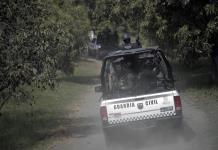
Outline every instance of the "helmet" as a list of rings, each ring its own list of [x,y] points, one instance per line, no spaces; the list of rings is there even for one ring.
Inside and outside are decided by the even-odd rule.
[[[130,44],[131,43],[131,39],[128,33],[124,33],[123,40],[125,44]]]

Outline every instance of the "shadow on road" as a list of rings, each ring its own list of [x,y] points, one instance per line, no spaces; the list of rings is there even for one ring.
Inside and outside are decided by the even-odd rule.
[[[96,125],[96,121],[98,121],[94,118],[86,117],[88,118],[61,118],[60,120],[62,128],[51,133],[51,136],[64,137],[73,138],[82,138],[95,133],[100,132],[100,129],[98,125]]]

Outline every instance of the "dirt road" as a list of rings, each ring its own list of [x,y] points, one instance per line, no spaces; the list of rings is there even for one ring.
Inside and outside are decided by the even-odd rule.
[[[102,131],[100,118],[98,110],[98,101],[100,94],[94,93],[93,86],[90,86],[89,92],[85,95],[83,100],[81,100],[81,106],[80,110],[75,114],[77,118],[77,124],[78,128],[73,128],[75,126],[72,126],[72,136],[68,138],[58,142],[51,146],[50,149],[55,150],[105,150],[109,149],[114,150],[218,150],[218,131],[217,129],[218,117],[216,116],[218,113],[217,101],[213,101],[210,103],[199,103],[189,90],[182,90],[181,93],[183,102],[184,122],[184,131],[171,130],[170,128],[159,128],[140,130],[133,130],[128,132],[124,134],[120,133],[119,137],[113,142],[111,147],[109,148],[106,146],[104,136]]]

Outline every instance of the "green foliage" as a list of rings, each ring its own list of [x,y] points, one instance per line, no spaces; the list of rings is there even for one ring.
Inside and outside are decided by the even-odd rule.
[[[179,1],[167,0],[121,0],[117,1],[107,0],[102,1],[100,0],[96,0],[96,4],[95,11],[93,14],[94,21],[97,27],[97,29],[102,30],[107,27],[120,31],[119,29],[125,28],[127,30],[137,32],[140,30],[143,39],[149,39],[151,43],[156,43],[165,49],[168,49],[168,53],[172,56],[176,56],[184,62],[188,59],[195,61],[192,57],[189,58],[185,56],[191,53],[196,56],[199,55],[209,56],[211,50],[215,44],[214,37],[218,32],[218,3],[212,0],[208,1],[198,0],[177,0]]]
[[[36,89],[34,92],[35,97],[34,102],[35,100],[34,108],[25,103],[19,106],[18,106],[12,101],[7,104],[2,111],[3,114],[0,118],[0,134],[1,132],[0,141],[0,146],[1,150],[46,150],[50,148],[54,143],[54,142],[58,142],[61,138],[69,137],[69,135],[74,135],[81,134],[76,131],[78,130],[71,131],[71,127],[68,127],[75,121],[79,123],[77,117],[73,114],[80,109],[80,103],[83,103],[84,97],[80,95],[88,93],[92,94],[92,82],[95,80],[99,73],[101,63],[99,62],[83,59],[79,62],[79,66],[75,70],[74,76],[67,76],[59,74],[58,78],[59,82],[59,86],[55,88],[55,91],[51,90],[42,91]],[[66,134],[58,134],[63,133],[64,130]],[[78,124],[79,129],[81,124]]]
[[[40,0],[4,0],[0,4],[0,84],[0,110],[8,100],[13,99],[18,102],[30,99],[29,94],[31,90],[27,91],[27,86],[37,87],[43,89],[49,86],[49,87],[53,88],[56,75],[56,70],[60,69],[67,73],[72,71],[74,68],[71,62],[81,55],[86,43],[89,26],[89,22],[86,10],[83,5],[72,5],[69,1],[54,0],[56,1],[48,0],[44,1]]]
[[[29,98],[26,86],[38,87],[44,89],[48,86],[53,87],[57,68],[69,74],[74,71],[74,61],[83,54],[88,40],[88,33],[91,24],[93,29],[100,33],[102,41],[106,39],[110,39],[112,33],[116,33],[116,40],[122,32],[126,30],[135,35],[140,32],[141,39],[149,39],[148,47],[155,43],[167,50],[169,56],[176,57],[189,64],[194,64],[197,59],[203,55],[208,57],[212,50],[217,49],[218,17],[218,5],[216,1],[190,0],[179,0],[177,1],[169,0],[97,0],[93,1],[47,0],[3,0],[0,4],[0,99],[0,109],[8,100],[13,98],[18,101],[24,101],[23,97]]]
[[[66,73],[72,73],[74,69],[74,67],[72,61],[75,61],[84,51],[88,40],[89,22],[85,7],[81,6],[73,6],[68,2],[66,0],[66,2],[59,5],[59,3],[53,5],[53,9],[49,9],[54,12],[52,12],[53,16],[52,15],[46,23],[46,28],[51,29],[49,32],[51,40],[53,41],[49,41],[56,47],[51,51],[57,55],[58,68],[62,70]]]

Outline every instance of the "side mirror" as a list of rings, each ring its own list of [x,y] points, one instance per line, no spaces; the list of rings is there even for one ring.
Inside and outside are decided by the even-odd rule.
[[[96,86],[95,87],[95,92],[102,92],[102,86],[100,85]]]

